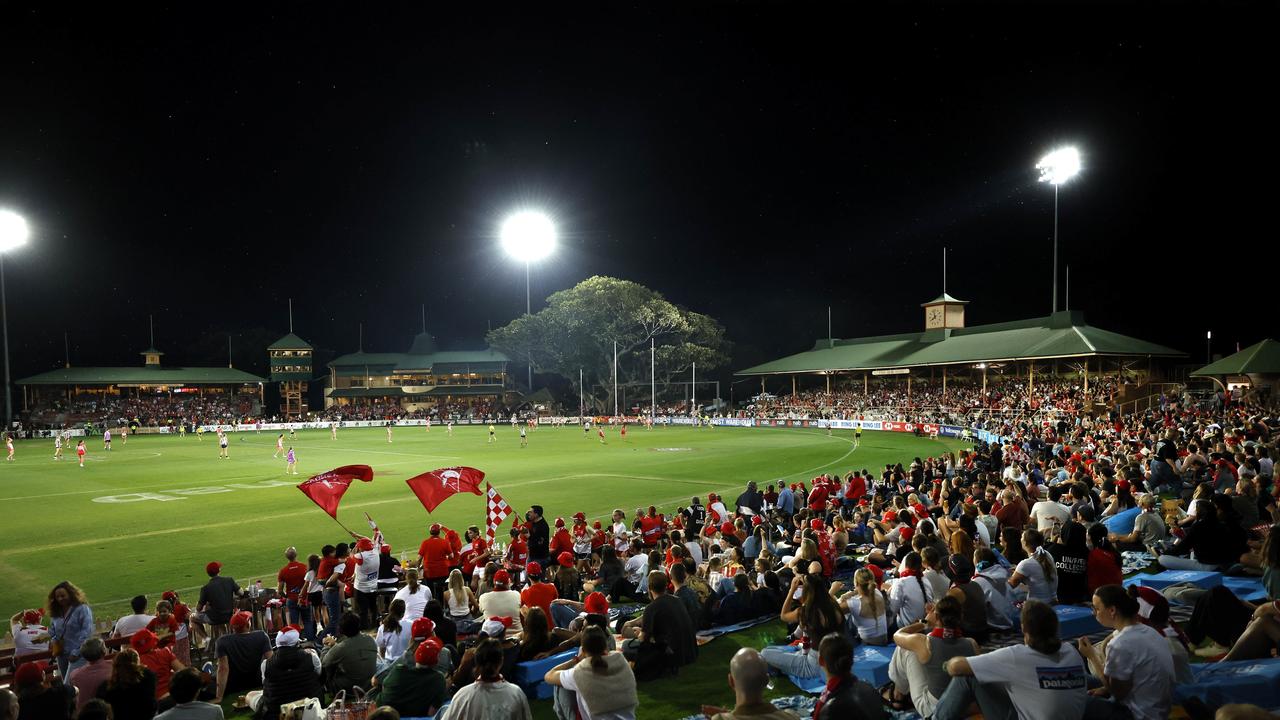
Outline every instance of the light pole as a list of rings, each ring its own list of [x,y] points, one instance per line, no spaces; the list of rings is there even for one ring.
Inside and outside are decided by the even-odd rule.
[[[1206,333],[1206,364],[1210,364],[1212,362],[1211,357],[1211,342],[1212,334],[1210,329]],[[6,376],[7,379],[7,373]]]
[[[526,271],[526,315],[531,315],[530,267],[532,262],[543,259],[554,251],[556,243],[556,230],[550,218],[542,212],[530,210],[522,210],[511,215],[503,222],[500,232],[501,244],[508,255],[519,261],[524,262]],[[528,367],[528,390],[532,393],[532,359],[530,355]]]
[[[4,376],[4,393],[5,397],[4,418],[4,432],[8,433],[12,425],[12,407],[10,373],[9,348],[7,332],[7,303],[5,297],[4,270],[4,253],[26,244],[29,236],[28,226],[24,218],[16,213],[6,210],[0,210],[0,326],[3,332]]]
[[[1076,148],[1068,146],[1053,151],[1043,157],[1035,167],[1042,172],[1038,181],[1051,183],[1054,188],[1054,235],[1053,258],[1053,278],[1052,287],[1053,291],[1052,312],[1057,313],[1058,265],[1058,187],[1073,177],[1081,170],[1080,154]]]

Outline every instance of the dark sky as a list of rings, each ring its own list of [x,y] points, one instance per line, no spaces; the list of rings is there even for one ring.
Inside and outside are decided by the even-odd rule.
[[[1072,267],[1071,304],[1100,326],[1179,347],[1203,358],[1205,329],[1213,327],[1219,351],[1274,335],[1275,221],[1276,120],[1265,104],[1275,93],[1275,6],[938,5],[886,14],[859,2],[840,15],[797,4],[603,9],[562,5],[521,12],[491,4],[469,15],[444,15],[435,4],[412,15],[348,4],[346,12],[299,4],[270,14],[256,4],[203,5],[204,11],[102,9],[44,2],[34,8],[0,5],[0,206],[20,210],[34,227],[32,244],[5,259],[15,377],[61,365],[63,331],[70,332],[73,364],[138,363],[151,312],[167,364],[211,362],[232,330],[255,356],[266,353],[255,339],[287,331],[286,298],[295,298],[295,330],[323,351],[351,351],[363,321],[366,350],[405,350],[427,304],[430,328],[446,346],[465,347],[524,310],[523,268],[500,254],[495,229],[506,211],[532,204],[553,212],[563,237],[560,252],[532,274],[535,299],[597,273],[633,279],[723,321],[738,349],[735,368],[804,349],[826,331],[826,306],[833,305],[837,337],[920,329],[920,304],[940,292],[940,248],[951,247],[949,291],[970,301],[970,325],[1048,314],[1053,195],[1032,170],[1039,155],[1063,142],[1080,145],[1086,171],[1061,194],[1062,262]]]

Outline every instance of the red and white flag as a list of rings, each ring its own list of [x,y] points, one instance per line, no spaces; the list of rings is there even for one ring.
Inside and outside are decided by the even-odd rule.
[[[360,480],[364,482],[371,482],[373,475],[372,467],[365,465],[351,465],[339,467],[314,476],[296,486],[323,510],[336,520],[339,503],[353,480]]]
[[[486,482],[487,506],[487,535],[489,543],[494,542],[495,532],[506,518],[513,513],[511,508],[496,490]]]
[[[478,484],[486,477],[483,471],[469,467],[440,468],[405,480],[408,485],[429,513],[433,512],[446,499],[459,492],[469,492],[478,496],[482,494]]]

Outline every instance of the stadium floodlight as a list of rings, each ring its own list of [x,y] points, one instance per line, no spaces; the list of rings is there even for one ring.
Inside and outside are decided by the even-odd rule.
[[[0,325],[3,329],[4,379],[5,406],[4,411],[4,431],[8,433],[12,425],[12,401],[10,389],[10,374],[9,351],[7,333],[7,304],[5,299],[4,270],[3,258],[5,253],[26,244],[29,236],[29,229],[26,221],[20,214],[7,210],[0,210]]]
[[[500,240],[505,251],[515,259],[524,262],[526,270],[526,315],[531,314],[530,268],[531,263],[545,258],[554,251],[556,243],[556,230],[554,224],[546,214],[535,210],[521,210],[511,215],[503,222],[500,232]],[[530,392],[532,392],[532,360],[530,359],[527,378]]]
[[[1058,188],[1078,174],[1081,169],[1080,152],[1074,146],[1067,146],[1055,150],[1047,154],[1035,166],[1040,172],[1039,181],[1051,184],[1054,188],[1054,246],[1053,251],[1052,312],[1057,313],[1058,287]]]

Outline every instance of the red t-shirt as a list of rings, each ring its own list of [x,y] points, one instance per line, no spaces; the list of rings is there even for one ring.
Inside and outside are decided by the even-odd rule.
[[[828,498],[828,492],[825,485],[818,485],[808,497],[808,505],[811,509],[820,511],[824,509]]]
[[[558,598],[558,592],[553,584],[542,582],[536,582],[523,590],[520,595],[522,605],[528,607],[541,607],[549,620],[551,616],[550,606],[551,601]]]
[[[560,527],[555,533],[551,539],[549,547],[549,557],[554,560],[562,552],[573,552],[573,540],[568,530]]]
[[[156,677],[156,698],[158,699],[168,694],[170,679],[173,672],[172,665],[175,656],[168,648],[158,647],[149,652],[140,656],[141,664],[152,671]]]
[[[278,582],[284,584],[287,600],[297,600],[303,585],[308,568],[303,564],[295,561],[289,563],[280,570],[277,577]]]
[[[336,559],[332,557],[323,557],[320,561],[317,571],[317,580],[322,582],[328,579],[337,563]]]
[[[516,541],[509,544],[505,558],[506,563],[508,568],[522,570],[528,564],[528,547],[526,543],[521,541]]]
[[[471,545],[469,549],[463,550],[460,556],[463,575],[468,578],[473,574],[475,567],[477,558],[484,553],[486,548],[484,539],[476,539]]]
[[[591,540],[591,545],[593,549],[601,547],[606,544],[606,535],[602,532],[592,530],[593,534]]]
[[[1086,570],[1088,591],[1092,594],[1098,587],[1111,584],[1122,584],[1123,578],[1121,567],[1117,564],[1113,555],[1105,550],[1095,548],[1090,551],[1087,560]]]
[[[442,578],[448,576],[451,549],[447,540],[443,537],[433,536],[423,540],[418,553],[422,559],[426,578]]]
[[[175,640],[175,635],[179,628],[179,621],[172,612],[163,623],[158,617],[152,619],[145,628],[156,634],[159,638],[159,645],[162,647],[172,645]]]
[[[656,517],[645,516],[640,519],[642,538],[643,545],[652,546],[656,545],[662,532],[661,521]]]

